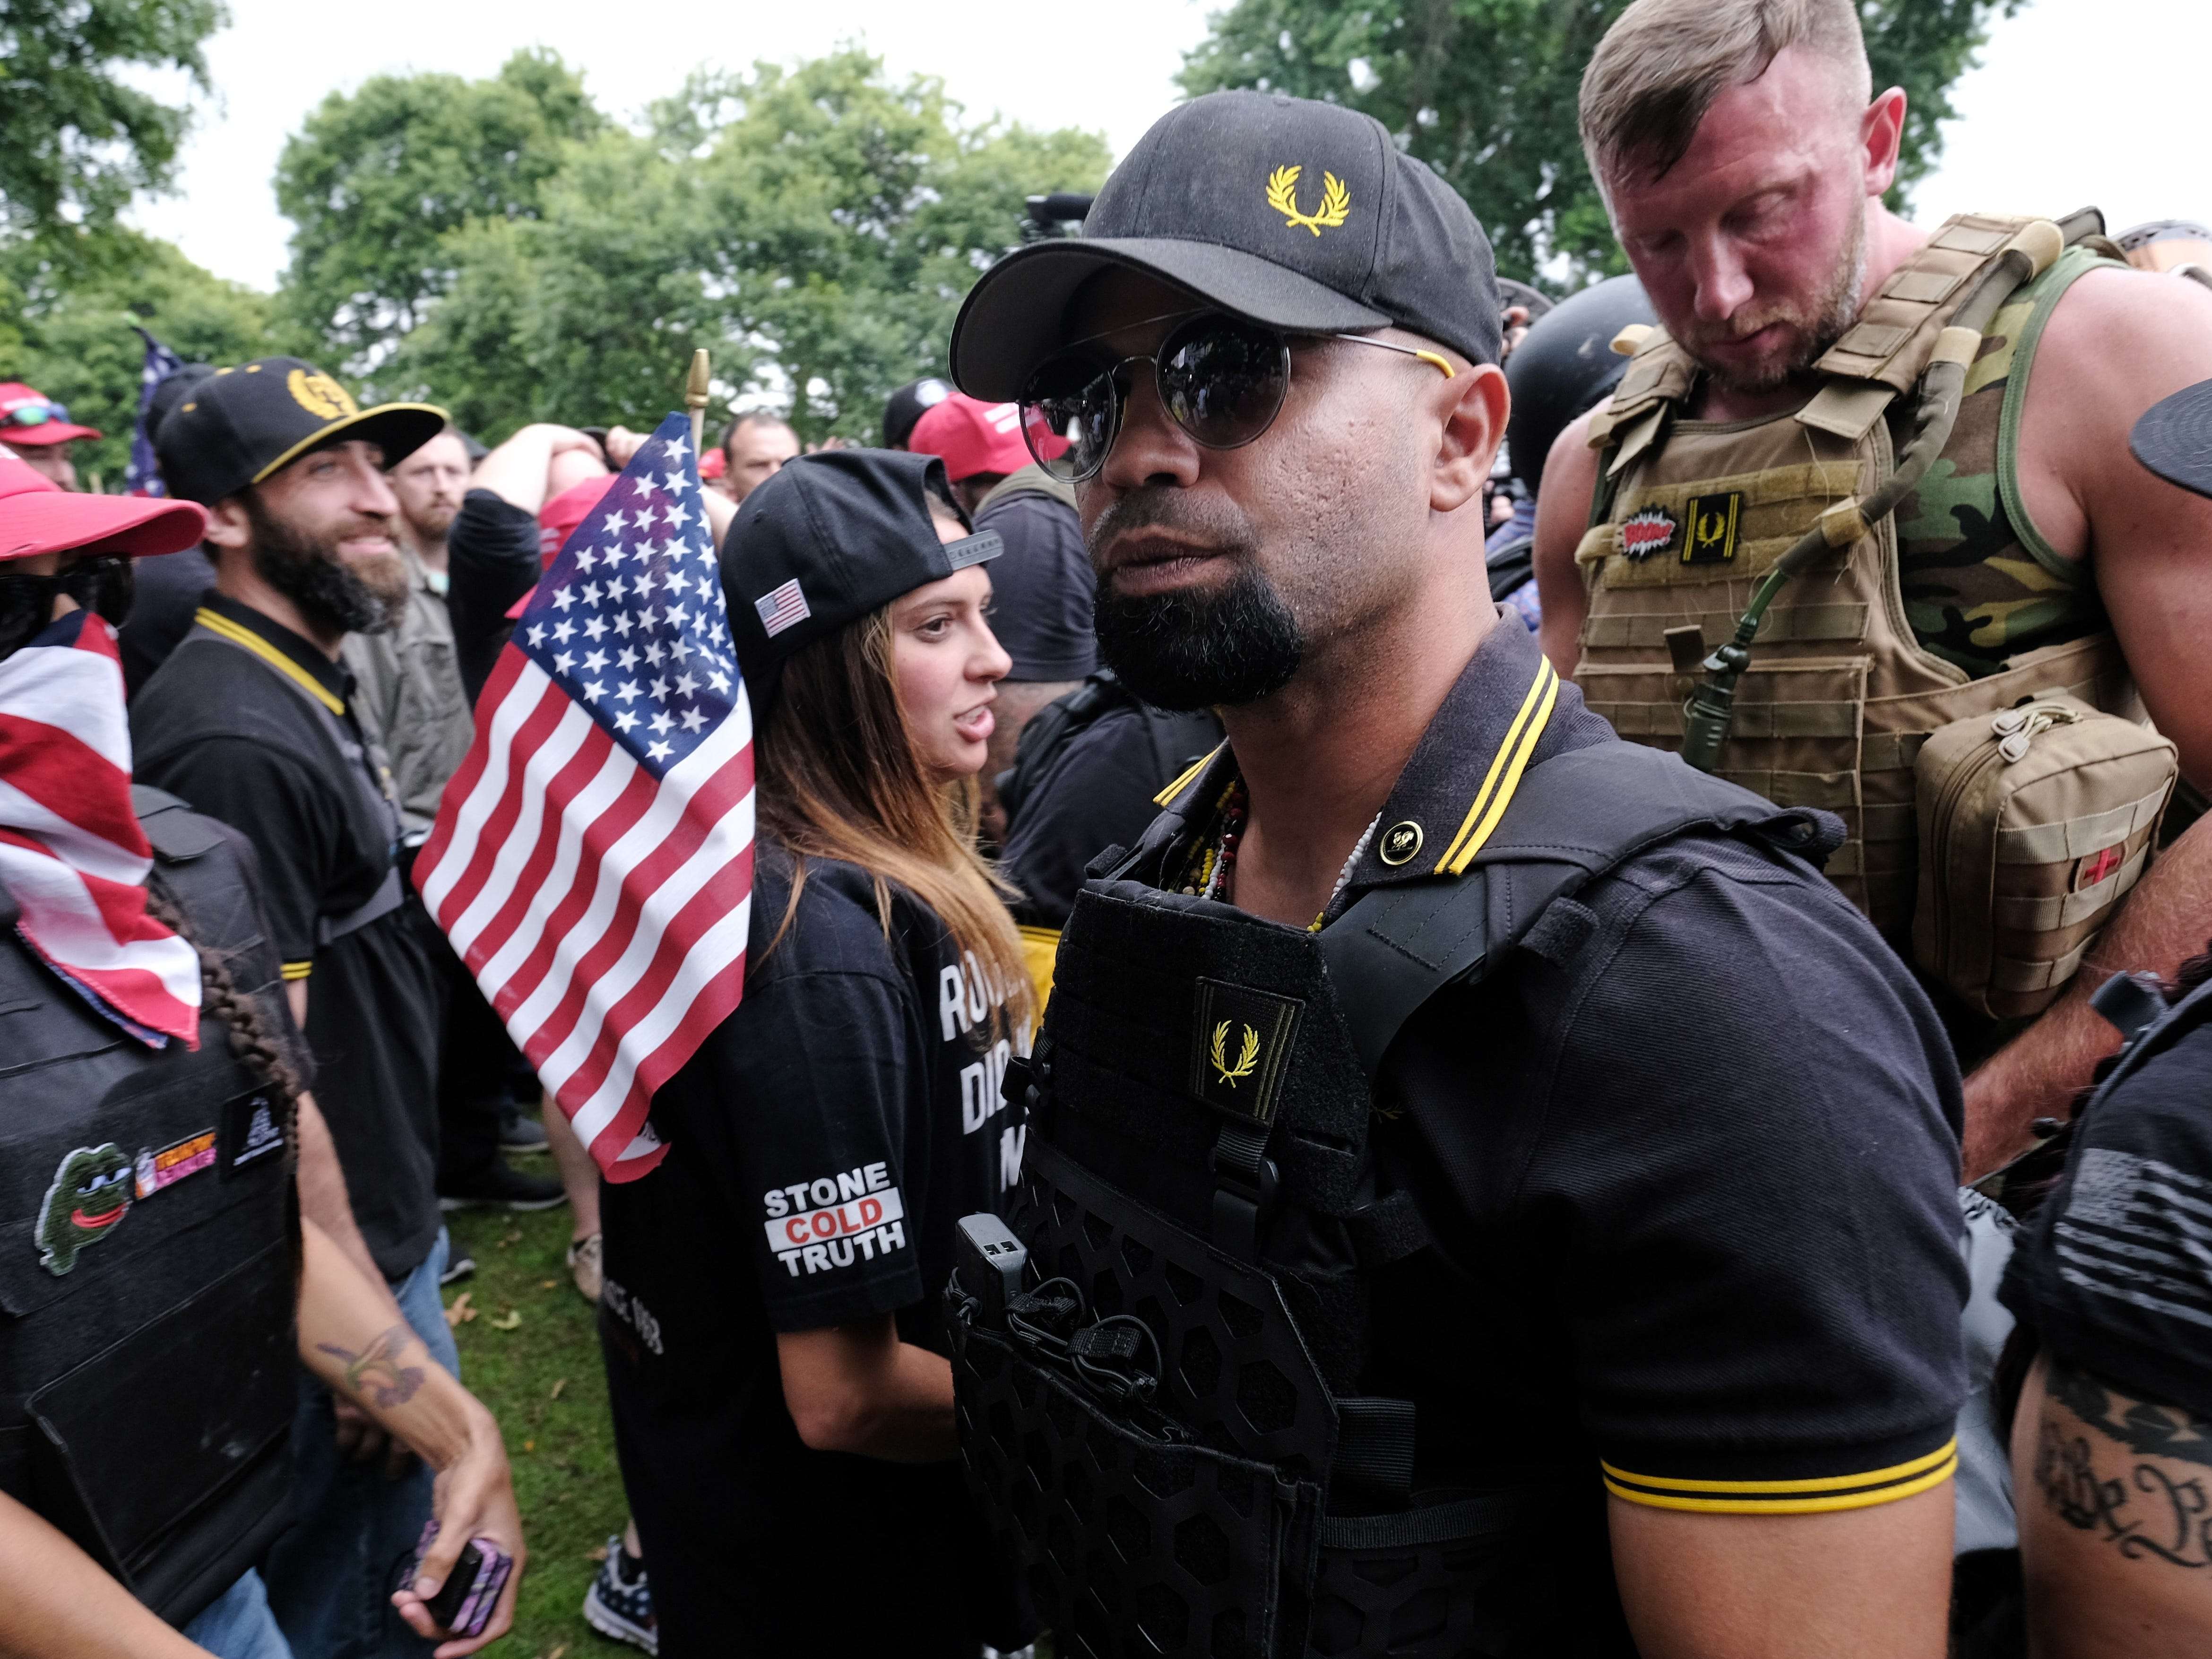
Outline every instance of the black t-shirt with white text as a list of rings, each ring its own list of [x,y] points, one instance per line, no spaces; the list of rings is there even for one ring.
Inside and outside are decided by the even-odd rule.
[[[933,911],[893,887],[887,936],[871,878],[854,865],[810,859],[797,912],[780,939],[790,885],[789,860],[765,842],[758,850],[744,1000],[654,1098],[652,1123],[669,1151],[651,1174],[605,1190],[605,1285],[601,1319],[623,1478],[650,1560],[662,1653],[782,1651],[801,1639],[851,1649],[973,1654],[979,1640],[1007,1648],[1025,1640],[954,1462],[915,1466],[807,1449],[783,1399],[775,1336],[892,1315],[902,1340],[946,1353],[941,1301],[960,1216],[994,1209],[1018,1174],[1024,1131],[1018,1109],[1000,1105],[1003,1073],[1026,1034],[994,1018],[994,989],[974,957],[959,956]]]

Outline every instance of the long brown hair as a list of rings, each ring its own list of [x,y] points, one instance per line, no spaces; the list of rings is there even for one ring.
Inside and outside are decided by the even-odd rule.
[[[757,817],[763,831],[792,855],[794,867],[788,902],[769,951],[773,951],[793,922],[805,881],[807,857],[835,858],[859,866],[873,878],[879,921],[889,936],[892,882],[909,890],[940,918],[958,951],[982,966],[992,994],[1003,994],[1005,1018],[1018,1030],[1029,1024],[1030,986],[1019,940],[1004,900],[1015,893],[976,850],[977,788],[972,778],[948,787],[933,781],[922,763],[896,690],[890,605],[798,651],[782,667],[779,692],[763,719],[756,740]]]

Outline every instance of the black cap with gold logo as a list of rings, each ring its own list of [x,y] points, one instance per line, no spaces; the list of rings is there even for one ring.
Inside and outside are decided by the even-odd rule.
[[[386,404],[363,410],[335,380],[300,358],[269,357],[207,374],[163,417],[153,436],[164,480],[173,496],[210,505],[250,485],[262,483],[301,455],[333,443],[357,439],[380,446],[387,469],[441,431],[447,419],[444,410],[421,404]]]
[[[1145,271],[1188,289],[1221,308],[1291,332],[1364,331],[1395,325],[1444,344],[1477,363],[1498,361],[1502,317],[1491,246],[1465,202],[1423,163],[1401,153],[1378,121],[1340,106],[1261,92],[1213,93],[1180,106],[1150,127],[1104,184],[1078,238],[1044,240],[1012,253],[978,280],[955,323],[951,353],[954,381],[972,396],[996,401],[1018,398],[1030,373],[1063,343],[1066,309],[1084,281],[1114,265]]]

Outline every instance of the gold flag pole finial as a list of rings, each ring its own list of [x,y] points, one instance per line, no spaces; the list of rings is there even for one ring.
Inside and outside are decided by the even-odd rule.
[[[692,446],[696,455],[702,450],[704,412],[710,396],[709,355],[705,348],[695,349],[687,380],[685,401],[690,417]]]

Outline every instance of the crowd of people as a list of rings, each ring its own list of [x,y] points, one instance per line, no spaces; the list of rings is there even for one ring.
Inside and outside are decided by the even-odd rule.
[[[572,594],[554,567],[657,438],[618,426],[528,424],[489,450],[427,402],[367,407],[305,360],[185,366],[149,387],[143,420],[166,495],[78,492],[68,412],[21,383],[0,394],[0,1128],[16,1198],[0,1267],[0,1652],[270,1659],[473,1653],[507,1632],[529,1563],[497,1421],[467,1389],[440,1292],[472,1273],[443,1221],[459,1207],[568,1208],[575,1290],[595,1304],[625,1499],[584,1616],[646,1652],[1127,1655],[2184,1656],[2212,1635],[2212,230],[1987,214],[1918,227],[1889,211],[1905,96],[1874,88],[1852,0],[1635,0],[1585,70],[1581,132],[1632,271],[1559,301],[1503,279],[1465,203],[1364,114],[1267,93],[1213,93],[1166,112],[1118,165],[1076,236],[1033,241],[979,276],[932,376],[892,393],[875,444],[808,447],[772,412],[738,414],[696,468],[751,729],[753,832],[743,995],[652,1095],[647,1172],[607,1180],[418,887],[525,612]],[[642,685],[643,575],[583,592],[582,641]]]

